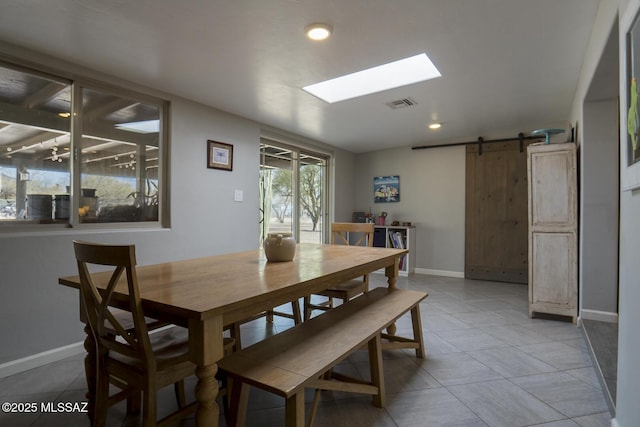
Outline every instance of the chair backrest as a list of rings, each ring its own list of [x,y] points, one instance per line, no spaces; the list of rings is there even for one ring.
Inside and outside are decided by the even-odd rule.
[[[137,359],[148,368],[155,369],[155,360],[152,356],[151,346],[141,304],[141,299],[137,283],[135,249],[135,245],[105,245],[78,241],[74,241],[74,248],[79,272],[81,292],[88,321],[98,345],[98,353],[102,354],[112,351]],[[113,313],[119,310],[111,305],[114,303],[114,292],[124,273],[128,293],[128,297],[124,302],[128,307],[127,311],[131,313],[133,328],[125,328],[119,319]],[[90,266],[105,266],[112,267],[105,272],[100,271],[101,285],[107,285],[98,289],[94,276],[90,271]]]
[[[374,223],[331,223],[331,244],[339,244],[355,246],[373,246],[374,230]]]

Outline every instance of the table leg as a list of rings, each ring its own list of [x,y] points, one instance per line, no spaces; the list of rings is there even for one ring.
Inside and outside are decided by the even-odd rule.
[[[219,413],[219,409],[215,400],[218,394],[218,384],[215,375],[218,369],[217,364],[206,366],[199,366],[196,370],[196,375],[198,379],[195,390],[195,396],[199,404],[196,415],[196,425],[201,426],[218,426]]]
[[[217,427],[219,419],[219,410],[216,400],[219,390],[216,375],[218,367],[216,362],[223,357],[223,324],[222,315],[202,320],[193,319],[189,320],[189,333],[190,351],[192,355],[192,360],[197,364],[196,373],[198,380],[195,390],[195,396],[199,405],[196,414],[196,426]]]

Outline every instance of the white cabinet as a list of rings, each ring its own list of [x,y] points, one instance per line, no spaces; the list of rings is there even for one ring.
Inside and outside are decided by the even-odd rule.
[[[529,298],[529,313],[532,318],[537,313],[543,313],[570,317],[574,324],[577,319],[577,174],[576,168],[577,156],[575,143],[551,144],[541,144],[528,145],[529,241],[529,261],[528,276]]]
[[[409,249],[409,253],[401,258],[399,264],[399,275],[406,276],[415,272],[415,247],[416,249],[415,237],[416,231],[414,226],[375,226],[374,237],[374,246],[380,247],[399,248]]]

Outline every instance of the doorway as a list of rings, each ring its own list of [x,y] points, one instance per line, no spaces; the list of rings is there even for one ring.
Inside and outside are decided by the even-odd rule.
[[[292,233],[298,243],[324,243],[326,239],[325,221],[328,197],[327,172],[329,156],[297,147],[262,138],[260,146],[260,180],[259,184],[260,228],[260,245],[269,233]]]

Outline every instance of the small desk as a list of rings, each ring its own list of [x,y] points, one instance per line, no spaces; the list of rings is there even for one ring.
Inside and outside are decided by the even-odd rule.
[[[218,386],[215,377],[218,368],[216,362],[223,357],[223,325],[242,320],[266,310],[322,290],[332,285],[384,268],[389,288],[395,288],[398,274],[398,260],[408,250],[365,247],[349,247],[337,245],[299,244],[293,262],[268,263],[262,251],[258,250],[137,267],[137,276],[145,315],[188,328],[193,360],[197,365],[195,395],[199,405],[196,415],[197,426],[218,426],[219,409],[215,401],[218,393]],[[95,368],[95,348],[90,330],[80,309],[81,319],[85,324],[87,356],[85,362],[89,392],[88,397],[91,407]],[[59,278],[59,284],[79,289],[79,276]],[[114,297],[127,295],[126,285],[123,280],[117,287]],[[98,287],[103,287],[108,275],[99,273],[95,275]],[[387,332],[395,335],[395,328],[393,324]]]

